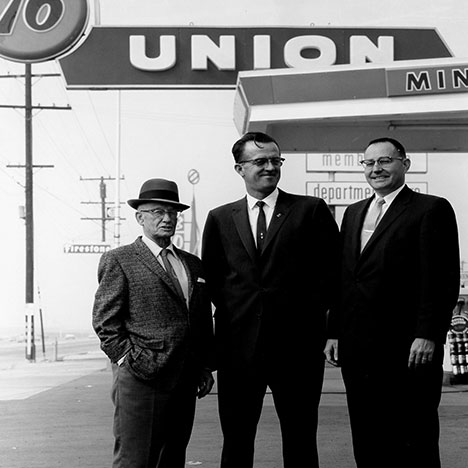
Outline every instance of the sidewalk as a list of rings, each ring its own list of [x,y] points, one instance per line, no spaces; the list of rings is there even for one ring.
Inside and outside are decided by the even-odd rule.
[[[110,466],[112,447],[112,405],[110,399],[111,373],[104,355],[95,353],[88,355],[71,356],[59,362],[24,363],[13,368],[0,370],[0,468],[106,468]],[[319,443],[322,468],[354,468],[345,396],[339,370],[327,367],[320,412]],[[468,386],[445,387],[441,409],[441,443],[444,468],[466,468],[468,453],[466,438],[468,423]],[[192,439],[187,452],[187,466],[198,466],[208,468],[218,467],[221,448],[221,435],[217,413],[216,394],[211,394],[198,402],[196,420]],[[281,468],[281,447],[278,423],[272,402],[271,395],[267,395],[257,437],[256,468]]]

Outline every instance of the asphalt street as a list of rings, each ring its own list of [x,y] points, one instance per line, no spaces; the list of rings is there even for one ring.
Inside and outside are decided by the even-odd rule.
[[[79,468],[110,468],[112,448],[112,407],[110,399],[111,373],[108,363],[103,354],[97,351],[62,357],[60,361],[22,362],[0,370],[0,468],[51,468],[56,467]],[[322,468],[354,468],[352,455],[348,416],[343,385],[338,369],[327,368],[320,410],[319,447]],[[468,385],[451,385],[445,387],[440,411],[441,421],[441,443],[443,466],[447,468],[466,468],[468,461]],[[198,466],[208,468],[218,468],[221,448],[221,435],[217,413],[216,386],[213,393],[198,402],[196,420],[192,438],[187,453],[187,466]],[[266,398],[258,433],[255,468],[281,468],[281,445],[278,423],[270,394]]]

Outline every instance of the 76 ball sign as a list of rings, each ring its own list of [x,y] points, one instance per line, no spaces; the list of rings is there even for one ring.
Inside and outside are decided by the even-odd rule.
[[[89,15],[89,7],[88,0],[0,0],[0,56],[10,60],[22,62],[40,62],[53,59],[63,54],[72,48],[82,36],[88,23]]]

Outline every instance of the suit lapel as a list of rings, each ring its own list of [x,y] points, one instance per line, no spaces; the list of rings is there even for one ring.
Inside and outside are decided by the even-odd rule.
[[[362,253],[363,254],[374,247],[375,245],[388,229],[401,215],[406,209],[411,197],[412,192],[409,188],[405,187],[397,196],[393,201],[387,211],[378,224],[376,229],[371,237]]]
[[[136,253],[142,262],[155,274],[161,278],[161,279],[174,294],[181,300],[182,299],[175,288],[173,281],[151,251],[139,237],[134,244]]]
[[[196,279],[196,278],[193,277],[193,274],[190,268],[188,263],[184,252],[174,246],[174,250],[175,250],[185,269],[187,275],[188,281],[188,300],[189,302],[193,291],[194,283]]]
[[[263,247],[262,255],[267,249],[278,232],[280,228],[286,219],[290,212],[291,207],[292,203],[286,192],[279,190],[279,194],[277,200],[274,212],[268,228],[265,240],[264,249]]]
[[[253,262],[255,262],[257,257],[256,248],[249,220],[247,209],[247,201],[245,197],[234,204],[232,211],[232,215],[235,226],[242,242]]]
[[[361,233],[364,222],[365,216],[367,212],[369,206],[373,198],[372,196],[364,203],[360,206],[356,213],[353,217],[351,221],[352,225],[350,229],[351,234],[352,238],[351,243],[351,249],[353,256],[354,260],[358,260],[361,254]]]

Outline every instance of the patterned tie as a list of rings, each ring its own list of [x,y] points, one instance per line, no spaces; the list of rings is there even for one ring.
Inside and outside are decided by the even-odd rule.
[[[168,258],[168,254],[173,254],[168,248],[163,248],[160,254],[166,271],[170,277],[177,292],[180,296],[185,302],[185,297],[179,280],[172,265],[171,264]]]
[[[266,218],[265,213],[263,207],[266,203],[262,201],[257,201],[256,205],[258,206],[259,210],[257,221],[257,231],[256,235],[257,247],[257,251],[261,254],[263,247],[267,229],[266,224]]]
[[[361,253],[367,243],[375,230],[382,216],[382,208],[385,201],[384,199],[379,197],[373,206],[368,212],[365,218],[361,235]]]

